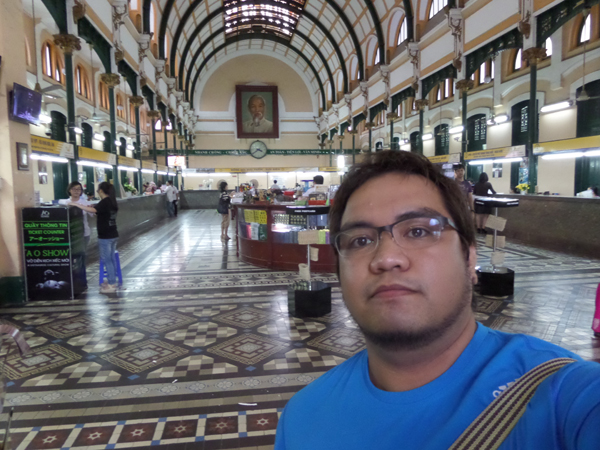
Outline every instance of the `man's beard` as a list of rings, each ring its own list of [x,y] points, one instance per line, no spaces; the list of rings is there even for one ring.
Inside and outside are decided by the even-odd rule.
[[[462,301],[449,315],[445,317],[438,323],[428,324],[420,330],[405,330],[383,331],[371,330],[362,326],[358,320],[353,316],[355,321],[367,340],[384,350],[414,350],[425,347],[442,337],[446,332],[450,328],[455,324],[466,308],[471,307],[473,291],[470,274],[466,273],[462,295]]]

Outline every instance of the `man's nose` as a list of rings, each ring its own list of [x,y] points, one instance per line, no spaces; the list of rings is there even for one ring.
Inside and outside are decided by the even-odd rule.
[[[398,268],[405,272],[410,266],[410,261],[407,254],[405,252],[394,240],[391,233],[387,231],[383,231],[380,236],[377,248],[372,256],[369,266],[370,270],[375,273],[383,272]]]

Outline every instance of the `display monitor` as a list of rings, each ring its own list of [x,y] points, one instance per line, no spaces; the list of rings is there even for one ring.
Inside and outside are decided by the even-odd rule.
[[[168,166],[171,167],[186,167],[186,157],[184,156],[168,156]]]
[[[12,93],[11,91],[11,100],[10,117],[12,120],[39,125],[39,117],[41,113],[42,99],[42,94],[14,82]]]

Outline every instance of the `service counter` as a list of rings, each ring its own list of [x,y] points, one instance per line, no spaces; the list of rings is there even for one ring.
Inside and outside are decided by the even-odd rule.
[[[593,258],[600,258],[600,199],[541,195],[518,195],[520,204],[518,208],[509,208],[501,211],[500,215],[508,220],[510,224],[503,233],[507,237],[527,245],[569,254]]]
[[[220,192],[217,190],[180,190],[180,197],[178,205],[178,208],[182,209],[212,209],[216,210],[220,196]]]
[[[123,244],[130,239],[148,230],[167,217],[166,204],[166,194],[154,194],[152,195],[131,197],[118,199],[119,210],[117,216],[117,227],[119,234],[119,242]],[[91,238],[87,253],[88,257],[94,259],[98,258],[98,253],[96,223],[96,217],[89,217],[88,219],[91,230]]]
[[[299,244],[298,233],[308,228],[313,229],[319,241],[319,244],[311,244],[311,248],[318,248],[318,261],[311,261],[310,266],[311,272],[318,273],[331,273],[336,272],[336,261],[334,252],[329,242],[329,233],[327,229],[328,214],[314,214],[315,208],[305,207],[306,214],[298,209],[291,214],[285,205],[260,205],[238,204],[234,206],[234,211],[237,248],[237,254],[241,261],[257,266],[274,270],[299,271],[299,264],[307,264],[307,245]]]

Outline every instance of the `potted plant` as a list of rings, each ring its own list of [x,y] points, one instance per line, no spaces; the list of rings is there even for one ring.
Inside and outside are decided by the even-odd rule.
[[[123,189],[124,187],[126,197],[130,197],[133,195],[137,195],[137,191],[135,188],[135,187],[128,183],[124,183],[123,185]]]
[[[521,183],[516,186],[516,188],[520,194],[525,194],[528,192],[529,188],[529,184],[527,183]]]

